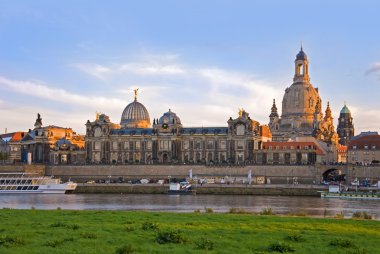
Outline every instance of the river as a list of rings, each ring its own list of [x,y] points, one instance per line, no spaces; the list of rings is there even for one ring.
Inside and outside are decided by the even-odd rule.
[[[343,213],[345,217],[351,217],[353,213],[358,211],[367,213],[373,216],[374,219],[380,220],[380,200],[356,200],[324,199],[316,197],[274,196],[234,195],[183,195],[145,194],[72,194],[68,195],[56,194],[0,194],[0,208],[25,209],[57,209],[82,210],[135,210],[158,211],[183,212],[192,212],[198,209],[202,211],[206,208],[211,208],[216,212],[227,212],[231,208],[242,208],[248,211],[255,212],[259,212],[270,206],[274,212],[278,214],[302,214],[319,217],[326,216],[334,216],[339,213]]]

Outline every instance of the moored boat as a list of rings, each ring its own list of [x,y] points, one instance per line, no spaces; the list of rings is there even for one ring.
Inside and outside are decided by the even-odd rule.
[[[180,183],[170,183],[169,186],[168,194],[175,195],[195,195],[196,193],[196,192],[192,187],[192,185],[187,182],[182,182]]]
[[[73,192],[76,188],[77,184],[71,181],[65,183],[61,183],[60,179],[56,179],[51,177],[43,176],[39,176],[35,174],[19,173],[2,173],[0,176],[0,194],[7,193],[7,194],[14,193],[20,194],[31,193],[62,194],[69,193]]]
[[[351,199],[359,199],[376,200],[380,200],[380,192],[372,191],[373,190],[367,191],[350,191],[342,189],[341,186],[337,186],[333,185],[334,186],[329,186],[329,191],[320,191],[321,195],[321,198],[330,198]]]

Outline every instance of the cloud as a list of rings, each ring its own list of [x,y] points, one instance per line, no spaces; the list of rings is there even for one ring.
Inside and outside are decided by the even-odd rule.
[[[69,92],[65,90],[60,88],[50,87],[42,82],[40,81],[31,81],[13,80],[0,76],[0,84],[7,89],[17,93],[40,98],[48,100],[62,103],[67,104],[74,104],[76,105],[93,107],[93,105],[97,105],[105,108],[109,108],[120,107],[126,103],[122,100],[114,98],[110,98],[95,96],[86,96]]]
[[[143,75],[158,76],[162,76],[181,75],[186,74],[186,70],[176,62],[179,58],[179,55],[174,54],[154,55],[145,53],[136,60],[138,61],[129,62],[127,63],[117,62],[106,64],[80,63],[72,64],[72,66],[90,75],[102,80],[109,79],[115,76],[125,74]]]
[[[380,74],[380,62],[375,62],[369,69],[365,71],[365,74],[368,75],[373,73],[377,73]]]

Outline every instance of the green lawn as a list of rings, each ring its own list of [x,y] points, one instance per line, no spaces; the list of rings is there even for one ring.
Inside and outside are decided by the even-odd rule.
[[[0,254],[35,253],[129,253],[279,253],[274,250],[292,253],[328,253],[337,254],[341,253],[372,254],[380,253],[380,222],[368,220],[336,219],[324,219],[301,217],[264,216],[247,214],[177,213],[153,212],[111,211],[23,210],[17,210],[1,209],[0,214]]]

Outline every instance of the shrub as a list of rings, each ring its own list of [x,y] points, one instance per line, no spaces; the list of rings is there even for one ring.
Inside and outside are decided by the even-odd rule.
[[[52,224],[51,223],[50,227],[66,227],[67,225],[65,223],[61,222],[56,222]]]
[[[162,231],[157,234],[156,241],[160,244],[174,243],[178,244],[182,244],[188,242],[188,238],[185,236],[184,236],[182,232],[178,230],[176,231],[172,230],[170,231]]]
[[[131,232],[135,230],[136,229],[132,226],[126,225],[124,229],[126,230],[124,231]]]
[[[81,237],[83,238],[90,239],[96,239],[97,237],[97,235],[91,232],[83,232],[85,233],[81,233]]]
[[[128,245],[125,245],[121,247],[116,250],[116,254],[127,254],[134,253],[136,250],[137,249],[130,244],[126,244]]]
[[[367,253],[366,249],[362,248],[355,248],[350,250],[349,251],[348,249],[347,254],[367,254],[368,252]]]
[[[72,224],[74,225],[68,225],[67,228],[74,230],[80,229],[78,228],[81,227],[77,224]]]
[[[295,248],[289,244],[280,242],[276,242],[278,243],[274,243],[269,246],[269,251],[272,252],[277,252],[281,253],[294,252],[295,250]]]
[[[202,237],[203,238],[201,238],[197,241],[195,243],[198,249],[207,250],[205,251],[209,250],[213,250],[214,246],[214,241],[213,243],[210,239]]]
[[[46,246],[50,247],[55,248],[62,244],[63,244],[63,242],[65,241],[56,239],[54,240],[50,240],[45,243],[45,247]]]
[[[295,242],[301,242],[305,241],[304,237],[301,234],[297,233],[293,233],[289,235],[285,238],[288,240]]]
[[[144,222],[142,225],[142,229],[145,230],[158,230],[158,225],[157,223],[149,222]]]
[[[350,240],[339,238],[337,238],[330,241],[330,245],[335,247],[348,248],[356,248],[356,245]]]
[[[361,219],[371,220],[372,218],[373,217],[366,212],[355,212],[354,214],[353,212],[352,218]]]
[[[214,212],[212,208],[209,208],[205,207],[205,212],[208,213],[213,213]]]
[[[21,238],[16,236],[17,237],[13,236],[3,235],[1,236],[0,237],[0,247],[3,246],[7,247],[11,245],[24,245],[25,243],[24,239]]]
[[[341,212],[335,215],[335,218],[339,219],[343,219],[344,218],[344,214],[342,210]]]
[[[260,213],[260,215],[275,215],[275,214],[271,207],[266,207],[268,208],[264,208]]]
[[[247,211],[243,208],[230,208],[229,211],[229,213],[234,214],[246,214],[251,213]]]
[[[198,209],[194,210],[194,213],[200,213],[202,212]]]

